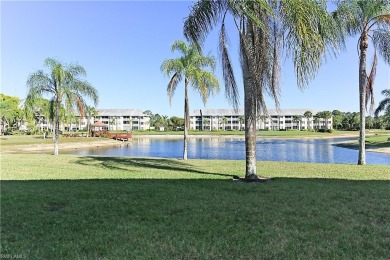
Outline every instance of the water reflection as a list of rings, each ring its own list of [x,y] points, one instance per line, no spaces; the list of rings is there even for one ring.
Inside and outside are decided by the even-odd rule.
[[[334,146],[331,144],[337,142],[344,142],[351,139],[261,139],[257,141],[257,159],[265,161],[309,162],[326,163],[348,163],[355,164],[357,160],[358,151]],[[92,149],[86,150],[78,150],[72,153],[80,155],[132,156],[160,157],[169,158],[181,158],[183,149],[183,140],[179,137],[174,137],[170,138],[135,138],[125,146],[121,147]],[[188,138],[188,158],[211,159],[220,159],[245,160],[245,143],[244,138],[228,137],[201,137],[201,138]],[[367,152],[366,159],[368,164],[383,164],[390,165],[390,155],[386,154]]]

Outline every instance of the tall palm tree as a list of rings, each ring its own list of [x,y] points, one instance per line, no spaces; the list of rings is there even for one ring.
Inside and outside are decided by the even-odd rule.
[[[270,94],[278,107],[280,64],[281,53],[284,46],[287,54],[292,57],[297,77],[297,82],[300,87],[305,87],[314,76],[320,65],[326,49],[331,46],[336,48],[334,32],[335,23],[325,8],[326,1],[305,0],[297,1],[273,1],[269,0],[251,1],[221,0],[197,0],[184,24],[184,33],[187,38],[196,43],[202,43],[209,32],[221,20],[220,40],[219,47],[221,54],[223,74],[227,96],[232,102],[234,107],[238,108],[238,90],[228,50],[226,27],[225,21],[228,14],[232,16],[239,36],[241,65],[244,89],[245,142],[246,150],[246,166],[245,179],[252,180],[258,179],[256,168],[256,115],[259,110],[267,112],[265,97],[266,93]]]
[[[362,165],[366,164],[365,153],[365,114],[367,107],[368,100],[371,99],[371,108],[374,104],[373,93],[377,62],[377,52],[381,56],[386,63],[390,64],[390,2],[386,0],[345,0],[339,2],[338,7],[334,14],[336,20],[340,26],[342,32],[350,36],[358,36],[359,64],[359,94],[360,116],[359,150],[358,161],[358,165]],[[374,55],[372,67],[369,76],[366,67],[367,53],[370,41],[374,47]]]
[[[310,129],[310,119],[311,119],[313,115],[311,111],[306,111],[304,114],[304,116],[307,120],[307,129]]]
[[[69,65],[63,64],[52,58],[47,58],[43,64],[50,70],[50,74],[45,73],[43,70],[39,70],[31,74],[28,78],[27,82],[28,92],[26,100],[26,104],[33,104],[37,98],[41,97],[45,94],[51,95],[52,103],[54,106],[54,154],[58,156],[59,132],[60,115],[61,105],[62,104],[66,103],[78,109],[81,115],[83,115],[86,104],[84,96],[91,98],[96,105],[98,101],[98,95],[97,90],[86,81],[80,79],[80,76],[86,76],[86,71],[81,65]]]
[[[381,92],[382,96],[383,95],[387,97],[381,101],[378,106],[376,110],[375,109],[375,114],[376,118],[378,116],[380,112],[385,111],[385,113],[390,113],[390,89],[386,89]]]
[[[171,47],[172,52],[179,51],[182,55],[178,58],[165,60],[161,66],[161,72],[171,78],[167,88],[170,103],[179,82],[184,78],[185,97],[184,98],[184,140],[183,159],[187,161],[187,140],[188,130],[190,126],[188,90],[188,85],[191,84],[195,90],[199,92],[205,105],[209,96],[209,95],[219,91],[219,83],[217,79],[213,74],[215,67],[215,59],[212,57],[203,55],[199,48],[193,44],[188,45],[183,41],[178,40],[173,43]],[[205,68],[211,68],[212,72],[205,70]]]

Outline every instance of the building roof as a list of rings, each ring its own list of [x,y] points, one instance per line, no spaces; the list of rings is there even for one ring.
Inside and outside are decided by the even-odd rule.
[[[101,121],[98,121],[94,123],[93,126],[96,127],[103,127],[108,126]]]
[[[97,114],[98,118],[100,116],[147,116],[141,111],[143,110],[135,109],[97,109]]]
[[[237,111],[233,109],[197,109],[190,115],[193,116],[240,116],[244,115],[244,109],[238,109]],[[280,116],[291,116],[298,115],[303,116],[306,111],[310,111],[314,115],[318,112],[320,112],[318,110],[310,109],[278,109],[280,110],[273,109],[269,109],[268,111],[268,115],[271,116],[279,115]]]

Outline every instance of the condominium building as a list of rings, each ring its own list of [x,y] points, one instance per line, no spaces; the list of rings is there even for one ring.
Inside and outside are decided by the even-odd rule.
[[[286,130],[295,129],[299,130],[310,129],[333,129],[333,123],[332,118],[325,119],[321,118],[315,119],[314,115],[320,111],[309,109],[269,109],[267,115],[260,113],[257,117],[256,129],[261,130]],[[190,116],[190,129],[207,130],[243,130],[245,126],[244,121],[244,110],[240,109],[236,110],[232,109],[197,109]],[[309,110],[312,114],[311,118],[306,118],[304,115]]]
[[[96,115],[90,119],[92,124],[100,121],[102,123],[107,125],[108,130],[124,130],[128,131],[137,130],[144,130],[149,129],[150,121],[150,117],[144,114],[141,110],[133,109],[97,109],[97,115]],[[84,117],[81,121],[81,128],[85,128],[88,120]]]
[[[149,129],[150,121],[150,117],[144,114],[141,110],[133,109],[97,109],[95,115],[89,118],[90,126],[97,122],[100,122],[106,125],[107,130],[121,130],[125,131],[140,130],[145,130]],[[85,116],[80,119],[80,116],[76,116],[71,120],[65,120],[69,122],[60,122],[60,130],[67,131],[72,131],[86,129],[87,127],[87,122],[88,118]],[[46,118],[42,115],[36,123],[36,125],[42,129],[53,129],[52,123]]]

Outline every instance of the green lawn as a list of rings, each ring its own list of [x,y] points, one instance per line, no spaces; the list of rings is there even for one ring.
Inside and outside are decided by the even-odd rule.
[[[273,162],[259,162],[259,173],[274,178],[270,182],[259,184],[244,184],[231,181],[232,175],[243,175],[245,161],[188,160],[112,157],[80,157],[72,155],[38,155],[2,154],[1,162],[1,255],[21,255],[28,259],[179,259],[187,258],[256,259],[387,259],[390,254],[390,167]]]

